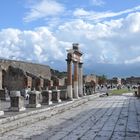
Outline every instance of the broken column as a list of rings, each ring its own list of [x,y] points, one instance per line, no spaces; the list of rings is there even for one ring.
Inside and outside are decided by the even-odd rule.
[[[10,97],[11,105],[9,109],[11,111],[19,111],[17,112],[21,111],[25,111],[24,102],[24,97],[21,96],[20,91],[11,91],[10,93]]]
[[[45,90],[44,90],[41,92],[42,96],[42,104],[44,104],[51,105],[52,103],[51,99],[52,101],[52,91],[47,89]]]
[[[36,108],[41,107],[41,104],[39,102],[39,96],[40,92],[35,90],[34,90],[30,92],[29,93],[29,102],[28,107],[31,108]]]
[[[78,98],[79,97],[78,94],[78,62],[75,61],[74,64],[74,98]]]
[[[59,103],[61,102],[60,95],[60,90],[56,89],[58,88],[56,86],[55,89],[52,90],[52,101]]]

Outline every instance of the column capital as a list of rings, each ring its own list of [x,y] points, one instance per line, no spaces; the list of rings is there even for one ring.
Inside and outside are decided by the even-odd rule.
[[[83,63],[84,62],[79,62],[79,65],[82,65]]]
[[[79,62],[79,68],[82,68],[83,63],[81,62]]]
[[[70,59],[66,59],[67,63],[71,63],[73,61]]]

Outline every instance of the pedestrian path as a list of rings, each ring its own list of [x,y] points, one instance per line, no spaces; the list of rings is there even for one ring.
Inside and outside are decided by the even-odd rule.
[[[136,98],[130,92],[129,94],[125,94],[121,96],[109,96],[97,98],[89,101],[76,107],[70,109],[62,113],[53,116],[44,120],[10,131],[1,135],[0,140],[21,140],[25,139],[40,140],[60,140],[58,139],[65,140],[140,140],[140,99]]]

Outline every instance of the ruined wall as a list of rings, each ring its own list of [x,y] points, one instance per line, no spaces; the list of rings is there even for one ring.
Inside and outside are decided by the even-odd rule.
[[[6,73],[4,80],[5,84],[5,87],[9,90],[20,90],[24,88],[25,88],[25,84],[26,84],[25,78],[26,78],[24,74],[21,70],[17,69],[16,69],[9,67],[9,68]]]
[[[84,81],[85,83],[88,82],[94,81],[97,85],[98,81],[98,79],[96,75],[88,75],[84,77]]]
[[[1,74],[0,72],[0,77],[4,77],[0,79],[0,87],[1,85],[4,89],[6,87],[7,89],[12,90],[20,90],[26,87],[37,88],[40,86],[41,87],[42,87],[44,83],[43,82],[44,80],[42,79],[46,79],[50,80],[51,78],[51,73],[50,68],[49,66],[37,64],[24,62],[18,61],[6,60],[0,59],[0,65],[2,68],[3,72]]]
[[[40,76],[47,79],[51,79],[51,74],[50,67],[46,65],[43,65],[34,63],[30,63],[21,61],[9,60],[0,59],[0,64],[6,71],[10,65],[11,66],[19,68],[25,71],[26,72],[28,72],[38,77]]]

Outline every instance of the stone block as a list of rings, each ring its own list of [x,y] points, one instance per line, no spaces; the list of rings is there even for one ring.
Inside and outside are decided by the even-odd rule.
[[[51,105],[52,103],[51,99],[52,101],[52,91],[50,90],[44,90],[41,92],[42,96],[42,104],[44,104]]]
[[[39,100],[40,92],[38,91],[33,91],[29,92],[29,103],[27,107],[32,108],[36,108],[41,107],[41,103],[40,105]]]
[[[61,102],[60,95],[60,89],[59,91],[56,87],[56,89],[52,90],[52,101],[60,103]]]
[[[67,89],[61,89],[60,92],[60,99],[65,100],[69,99],[68,98],[68,96]]]
[[[11,105],[9,109],[11,111],[19,111],[17,112],[21,111],[25,111],[26,110],[24,106],[24,97],[21,96],[20,91],[11,91],[10,94],[10,101],[11,101],[10,105]]]

